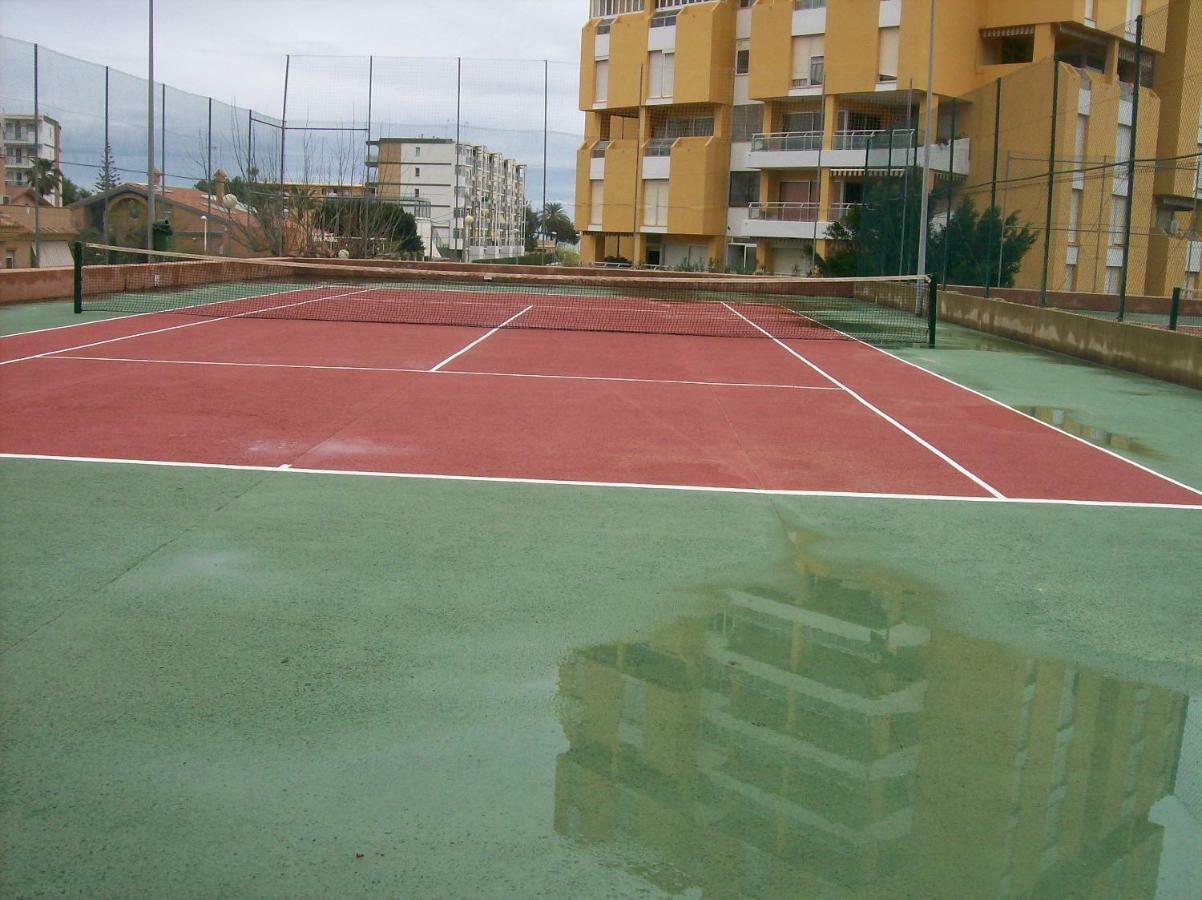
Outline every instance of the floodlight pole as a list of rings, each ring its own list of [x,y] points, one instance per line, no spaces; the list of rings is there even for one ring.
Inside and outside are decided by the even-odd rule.
[[[153,177],[154,165],[154,116],[155,108],[154,85],[154,0],[148,0],[148,49],[147,102],[147,147],[146,186],[147,208],[146,231],[146,250],[154,250],[154,227],[155,207]]]
[[[927,273],[927,250],[929,226],[928,221],[930,197],[928,188],[930,176],[930,157],[932,134],[932,117],[934,97],[933,87],[935,48],[935,32],[936,0],[930,0],[930,13],[928,41],[929,45],[925,118],[924,154],[919,232],[918,261],[917,274],[924,277]],[[923,298],[920,286],[916,293],[915,302],[915,315],[921,315]]]

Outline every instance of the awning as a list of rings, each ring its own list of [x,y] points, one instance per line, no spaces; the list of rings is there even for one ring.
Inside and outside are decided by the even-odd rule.
[[[982,29],[980,33],[982,38],[994,38],[1018,36],[1033,36],[1035,33],[1035,25],[1023,25],[1021,26],[1016,26]]]

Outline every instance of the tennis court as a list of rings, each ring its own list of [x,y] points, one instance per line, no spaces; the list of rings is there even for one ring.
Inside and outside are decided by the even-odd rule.
[[[4,311],[0,389],[2,520],[4,892],[205,895],[673,896],[693,892],[751,896],[1190,896],[1201,803],[1196,549],[1202,532],[1198,393],[946,327],[931,349],[912,283],[749,287],[738,282],[490,278],[190,261],[83,273],[80,303]]]

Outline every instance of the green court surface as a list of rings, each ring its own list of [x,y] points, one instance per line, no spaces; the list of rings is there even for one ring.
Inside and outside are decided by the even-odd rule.
[[[1202,834],[1202,514],[1192,510],[752,495],[0,459],[0,895],[178,896],[697,897],[1194,897]],[[1202,486],[1202,394],[947,327],[938,347],[898,353],[1186,483]],[[62,303],[3,309],[0,325],[7,333],[73,322]]]

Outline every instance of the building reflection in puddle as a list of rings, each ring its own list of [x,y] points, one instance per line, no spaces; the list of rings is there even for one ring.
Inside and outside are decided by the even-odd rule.
[[[664,890],[713,896],[860,897],[1155,896],[1162,830],[1147,819],[1150,808],[1171,790],[1187,705],[1185,695],[912,622],[917,587],[891,580],[888,573],[841,569],[808,556],[805,535],[794,535],[799,577],[792,591],[720,590],[713,616],[676,624],[649,641],[584,648],[562,665],[559,678],[562,722],[570,748],[557,759],[555,821],[557,832],[581,843],[612,848],[627,866]]]

